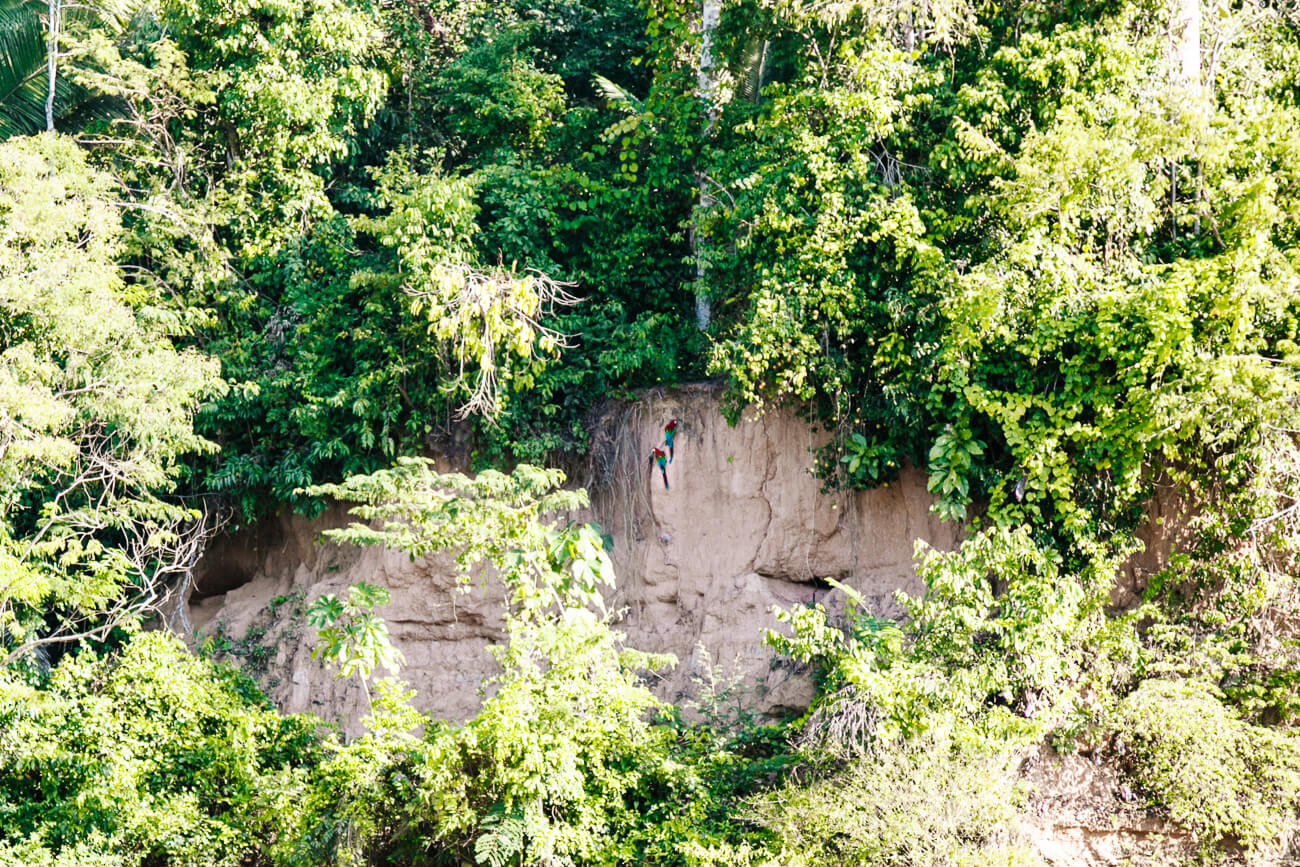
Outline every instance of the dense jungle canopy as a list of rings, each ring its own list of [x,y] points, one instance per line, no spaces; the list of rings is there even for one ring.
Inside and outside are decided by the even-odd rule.
[[[1300,8],[1262,0],[887,0],[90,0],[0,1],[0,865],[1030,865],[1044,862],[1015,829],[1026,798],[1015,768],[1038,745],[1088,752],[1123,775],[1135,805],[1188,831],[1192,863],[1280,863],[1300,849]],[[848,587],[844,617],[813,607],[783,611],[767,639],[774,653],[811,671],[819,697],[801,719],[761,720],[715,691],[680,709],[652,696],[643,673],[673,663],[626,648],[602,596],[615,582],[598,530],[556,518],[586,501],[552,468],[585,453],[599,402],[706,377],[724,384],[728,413],[792,403],[831,440],[810,462],[828,489],[872,488],[921,467],[940,515],[964,529],[960,549],[919,555],[925,590],[899,622],[879,620]],[[322,658],[362,684],[372,703],[365,735],[346,741],[316,718],[279,715],[245,674],[181,643],[167,617],[212,532],[287,508],[315,515],[329,497],[351,502],[371,525],[335,534],[343,542],[456,553],[465,572],[491,562],[508,598],[499,674],[479,716],[460,727],[415,712],[382,620],[385,591],[364,583],[310,607]],[[1111,608],[1110,590],[1155,490],[1180,507],[1188,538],[1136,607]],[[475,477],[439,475],[423,457],[466,444]]]

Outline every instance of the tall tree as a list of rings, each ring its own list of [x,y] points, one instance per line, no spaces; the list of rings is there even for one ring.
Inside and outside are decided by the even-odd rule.
[[[275,252],[331,212],[325,191],[328,166],[347,156],[355,135],[371,120],[386,91],[386,78],[378,63],[379,33],[377,14],[371,4],[336,0],[261,1],[239,10],[213,0],[167,0],[133,22],[130,39],[115,39],[96,29],[70,45],[79,82],[123,106],[120,115],[88,132],[82,139],[134,200],[126,221],[134,266],[179,290],[226,276],[218,264],[223,257],[243,268],[255,257]]]
[[[117,208],[106,177],[87,169],[82,154],[70,140],[47,135],[0,144],[0,323],[6,338],[0,357],[0,653],[6,664],[34,647],[106,635],[113,629],[154,610],[188,577],[206,529],[199,513],[165,497],[174,484],[181,456],[212,447],[193,432],[192,421],[198,402],[217,388],[217,363],[194,352],[177,352],[168,337],[176,318],[164,314],[145,292],[127,289],[115,259],[120,250]]]
[[[703,0],[700,30],[700,49],[697,71],[697,81],[700,97],[704,105],[705,121],[702,135],[706,142],[713,132],[717,119],[720,76],[714,43],[721,13],[721,0]],[[696,280],[699,285],[695,297],[696,326],[702,331],[707,330],[712,317],[711,302],[704,288],[705,269],[700,249],[702,243],[700,226],[715,203],[714,196],[706,176],[697,169],[698,201],[697,213],[692,223],[691,236],[692,254],[696,261]]]
[[[59,39],[63,7],[62,0],[48,0],[46,25],[47,33],[47,93],[45,105],[46,132],[54,132],[54,109],[56,93]]]
[[[1171,40],[1173,44],[1174,64],[1176,78],[1184,87],[1199,88],[1201,77],[1201,0],[1175,0],[1171,18]]]

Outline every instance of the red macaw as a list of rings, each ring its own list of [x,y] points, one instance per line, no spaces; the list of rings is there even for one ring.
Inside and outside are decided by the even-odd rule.
[[[667,460],[667,455],[664,450],[656,446],[651,450],[650,457],[653,463],[657,463],[663,475],[664,486],[667,491],[670,488],[666,472]]]
[[[668,451],[668,462],[671,463],[674,455],[674,439],[679,421],[675,417],[668,422],[664,429],[665,441]]]

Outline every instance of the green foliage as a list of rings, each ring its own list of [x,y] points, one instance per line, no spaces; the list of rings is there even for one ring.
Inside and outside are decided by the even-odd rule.
[[[0,448],[0,618],[7,662],[32,647],[85,634],[106,635],[114,626],[152,609],[178,576],[202,534],[198,513],[164,497],[173,488],[181,457],[213,448],[193,431],[192,420],[198,402],[219,388],[215,363],[194,352],[177,352],[170,339],[179,326],[150,293],[125,285],[117,263],[120,227],[107,178],[87,168],[82,155],[68,139],[43,136],[0,144],[0,320],[6,340],[0,359]]]
[[[566,107],[561,76],[537,67],[536,62],[542,58],[527,46],[535,28],[524,24],[506,25],[493,39],[493,23],[484,22],[487,29],[429,83],[424,95],[430,102],[443,146],[457,153],[472,154],[474,162],[499,160],[503,153],[525,155],[544,147],[549,129]]]
[[[976,682],[1002,685],[1013,697],[1050,690],[1078,675],[1077,649],[1102,601],[1100,597],[1126,549],[1099,560],[1082,576],[1063,571],[1055,554],[1034,543],[1026,527],[1014,531],[991,529],[965,540],[957,552],[924,551],[917,569],[928,587],[922,600],[908,600],[907,608],[916,637],[915,652],[954,671],[965,669]]]
[[[858,487],[885,481],[905,461],[927,466],[940,515],[965,520],[972,502],[985,503],[995,521],[1033,521],[1067,540],[1131,525],[1134,506],[1147,496],[1151,457],[1212,468],[1205,455],[1248,446],[1294,388],[1291,373],[1264,360],[1286,355],[1297,280],[1289,251],[1291,199],[1267,178],[1295,171],[1294,155],[1273,146],[1279,129],[1294,129],[1294,110],[1266,95],[1283,68],[1286,22],[1266,10],[1224,12],[1221,33],[1253,32],[1252,43],[1232,42],[1233,72],[1217,67],[1197,108],[1184,110],[1166,74],[1161,11],[1122,4],[1079,21],[1006,17],[992,10],[944,32],[959,36],[980,32],[980,45],[955,39],[942,52],[923,42],[908,56],[889,27],[846,15],[819,18],[781,8],[766,26],[795,47],[802,76],[770,84],[758,109],[734,104],[729,137],[709,170],[721,189],[710,217],[706,282],[724,317],[712,352],[712,368],[727,375],[734,410],[749,402],[797,399],[838,435],[821,464],[824,476]]]
[[[1011,828],[1026,795],[1015,783],[1014,774],[996,760],[953,751],[947,743],[923,738],[871,761],[858,763],[806,786],[788,786],[750,801],[753,818],[771,830],[778,839],[772,854],[747,863],[788,865],[861,864],[931,867],[956,864],[984,867],[1029,867],[1043,863]],[[724,863],[717,852],[701,852],[701,863]]]
[[[876,479],[887,477],[891,471],[899,469],[897,460],[887,445],[877,442],[870,442],[862,433],[854,432],[845,440],[844,447],[845,454],[839,460],[845,465],[844,470],[849,479],[857,480]]]
[[[750,819],[744,798],[765,791],[803,764],[801,758],[792,748],[790,740],[794,727],[787,722],[768,722],[754,711],[754,690],[739,673],[728,676],[701,645],[694,650],[689,691],[660,723],[660,734],[672,736],[664,748],[664,757],[642,762],[642,780],[629,805],[619,848],[608,852],[600,863],[694,864],[701,851],[743,847],[766,849],[773,835]]]
[[[833,588],[843,594],[846,608],[847,630],[830,625],[824,605],[774,611],[777,622],[790,624],[792,635],[787,636],[770,629],[765,636],[765,642],[775,651],[804,664],[814,664],[821,669],[819,674],[824,691],[833,691],[851,680],[854,666],[888,666],[902,651],[903,633],[893,622],[875,617],[870,613],[861,594],[852,588],[833,579],[827,579]]]
[[[805,78],[769,85],[760,109],[733,104],[734,127],[708,170],[721,189],[707,218],[706,283],[725,323],[712,350],[712,367],[727,374],[733,413],[746,403],[787,400],[814,401],[816,410],[831,419],[853,418],[875,459],[860,466],[853,477],[871,481],[867,471],[875,468],[884,480],[913,449],[910,442],[890,442],[888,452],[877,449],[891,429],[904,436],[923,422],[917,404],[925,386],[912,378],[932,349],[922,335],[933,313],[925,309],[943,275],[934,270],[942,263],[912,198],[893,189],[899,161],[876,146],[904,133],[907,115],[929,103],[921,88],[939,82],[924,66],[905,63],[901,52],[866,33],[823,33],[802,31],[805,51],[823,54],[831,68],[818,68],[812,54]]]
[[[377,204],[390,212],[382,218],[360,220],[357,224],[396,251],[396,268],[413,314],[427,317],[428,330],[435,346],[446,347],[449,360],[444,392],[466,398],[457,415],[481,414],[492,418],[499,412],[498,379],[511,382],[516,390],[529,388],[547,356],[554,356],[566,340],[563,334],[540,323],[558,305],[570,305],[579,300],[541,272],[485,271],[474,266],[471,246],[476,226],[468,182],[416,175],[396,161],[378,174]],[[467,365],[475,369],[471,386],[466,371]]]
[[[960,552],[923,555],[926,597],[908,602],[902,634],[853,613],[842,630],[819,609],[786,612],[793,635],[768,639],[782,652],[818,666],[825,689],[805,727],[806,744],[883,755],[933,731],[997,751],[1053,729],[1093,740],[1127,712],[1126,696],[1151,676],[1221,682],[1225,698],[1256,722],[1292,720],[1297,665],[1294,644],[1265,639],[1263,623],[1294,618],[1294,537],[1288,517],[1296,496],[1294,466],[1295,186],[1295,148],[1298,114],[1273,87],[1293,80],[1294,17],[1255,6],[1204,6],[1203,37],[1222,47],[1224,63],[1206,63],[1194,92],[1169,64],[1167,7],[1125,3],[1012,10],[945,4],[932,28],[850,3],[829,8],[738,6],[722,27],[726,55],[739,64],[758,34],[771,46],[774,64],[757,104],[730,103],[704,168],[719,190],[707,216],[704,282],[718,309],[710,364],[727,377],[732,413],[751,403],[795,401],[834,435],[818,466],[829,483],[865,488],[887,480],[906,462],[926,469],[940,516],[969,523]],[[1111,620],[1101,610],[1156,482],[1189,531],[1137,612]],[[1291,796],[1273,784],[1249,807],[1250,776],[1225,755],[1224,813],[1187,818],[1207,847],[1229,832],[1261,842],[1275,833]],[[1188,732],[1177,760],[1148,751],[1133,760],[1190,817],[1191,787],[1182,796],[1161,768],[1215,764],[1219,746],[1200,751]],[[1245,743],[1237,710],[1219,705],[1219,742]]]
[[[133,118],[102,130],[97,154],[126,180],[136,207],[127,211],[132,273],[173,288],[198,328],[194,341],[221,359],[232,391],[204,413],[203,430],[224,447],[222,456],[196,474],[195,486],[225,491],[249,518],[286,501],[309,513],[320,504],[293,493],[301,487],[375,469],[399,456],[465,437],[451,417],[475,413],[470,450],[482,465],[543,460],[588,445],[582,419],[601,399],[699,372],[700,337],[690,329],[684,231],[694,187],[679,165],[683,147],[693,147],[694,102],[677,92],[678,77],[657,86],[630,61],[647,48],[644,14],[631,1],[521,5],[437,4],[374,10],[363,4],[287,7],[248,22],[202,7],[159,7],[117,45],[91,39],[77,49],[79,76],[131,105]],[[637,92],[647,124],[625,148],[605,141],[618,107],[605,105],[591,82],[601,74]],[[313,21],[338,20],[330,40],[311,30]],[[214,94],[257,91],[229,106]],[[389,95],[381,103],[377,65],[388,75]]]
[[[362,582],[348,588],[347,602],[340,601],[334,594],[325,594],[317,598],[306,611],[307,623],[318,628],[318,643],[313,649],[313,657],[338,667],[338,676],[346,678],[356,674],[365,685],[380,665],[394,675],[404,660],[401,653],[389,641],[386,624],[372,610],[389,603],[388,589]]]
[[[678,78],[655,79],[632,61],[647,49],[646,16],[633,2],[564,2],[469,11],[476,28],[455,60],[425,61],[414,71],[405,113],[413,124],[448,118],[415,144],[438,148],[444,171],[470,175],[480,208],[475,245],[479,261],[535,270],[570,284],[581,305],[557,308],[540,321],[557,335],[574,336],[561,364],[524,366],[498,390],[500,415],[476,423],[476,444],[483,465],[514,461],[545,462],[558,452],[586,450],[588,436],[581,419],[601,400],[637,387],[678,379],[698,371],[700,340],[690,327],[689,296],[680,290],[689,277],[684,226],[689,216],[694,183],[682,169],[682,154],[696,146],[695,100],[681,97]],[[635,94],[645,121],[633,134],[610,133],[625,114],[592,86],[596,74]]]
[[[276,836],[278,822],[294,813],[315,765],[322,757],[315,738],[316,722],[308,717],[278,717],[247,679],[189,656],[173,638],[155,631],[132,637],[115,653],[99,658],[89,653],[66,658],[39,689],[23,684],[9,672],[0,683],[0,851],[0,863],[139,865],[153,863],[237,866],[259,856]]]
[[[1104,623],[1099,607],[1124,550],[1098,550],[1084,573],[1069,572],[1051,549],[1035,542],[1027,527],[1016,529],[991,528],[967,538],[955,552],[938,552],[918,544],[918,573],[927,588],[920,599],[898,594],[909,617],[898,624],[872,617],[860,593],[832,580],[845,602],[844,616],[832,621],[823,605],[776,612],[791,634],[770,631],[765,641],[777,651],[816,668],[821,692],[801,727],[800,744],[814,771],[809,781],[790,781],[772,793],[750,799],[751,810],[777,838],[764,852],[751,846],[703,848],[697,854],[702,863],[781,864],[881,863],[886,864],[1037,864],[1037,855],[1013,832],[1013,821],[1025,801],[1012,769],[1019,751],[1036,743],[1064,713],[1076,707],[1083,686],[1086,654]]]
[[[930,475],[927,487],[930,492],[939,495],[934,509],[943,517],[949,519],[963,520],[967,517],[966,504],[969,500],[969,475],[975,460],[984,452],[984,444],[971,437],[968,430],[962,434],[946,429],[936,440],[929,453],[929,465]]]
[[[1296,446],[1300,121],[1295,16],[1275,4],[1203,3],[1203,74],[1193,82],[1171,63],[1169,4],[729,3],[707,42],[720,86],[704,88],[696,7],[652,0],[371,4],[363,0],[169,0],[93,10],[64,36],[61,107],[94,93],[100,102],[61,122],[79,131],[99,175],[61,138],[7,142],[0,171],[0,626],[10,658],[37,643],[65,644],[63,661],[29,653],[8,674],[0,861],[32,863],[1028,863],[1007,825],[1022,803],[1006,772],[1009,753],[1043,738],[1121,761],[1146,795],[1210,846],[1232,837],[1265,860],[1296,806],[1290,725],[1300,710],[1300,653],[1274,626],[1294,620],[1300,454]],[[726,377],[727,411],[791,401],[831,435],[816,468],[831,487],[886,483],[907,464],[925,469],[938,516],[965,525],[957,552],[919,551],[924,590],[897,624],[872,617],[862,596],[834,581],[845,617],[818,606],[782,612],[773,648],[816,671],[821,693],[798,731],[759,724],[714,684],[696,701],[697,723],[652,698],[639,674],[661,661],[625,649],[604,603],[614,577],[601,530],[551,518],[587,504],[541,463],[587,447],[589,413],[599,401],[705,373]],[[311,607],[320,654],[361,678],[373,703],[363,736],[323,753],[297,724],[252,711],[244,687],[133,628],[187,570],[200,538],[198,514],[172,498],[176,483],[236,500],[246,518],[286,501],[309,512],[330,496],[360,504],[335,540],[457,555],[463,579],[499,577],[508,601],[500,674],[479,718],[457,729],[416,714],[404,684],[371,675],[397,658],[367,583]],[[1105,613],[1143,507],[1157,485],[1171,493],[1186,533],[1134,612]],[[43,45],[31,4],[0,10],[4,119],[28,122]],[[451,444],[484,473],[438,475],[423,455]],[[713,305],[709,334],[691,321],[697,293]],[[293,745],[262,757],[284,730]]]
[[[1118,722],[1121,737],[1131,740],[1136,760],[1132,768],[1136,777],[1157,803],[1165,806],[1174,820],[1194,830],[1207,845],[1229,838],[1239,842],[1262,864],[1275,857],[1287,831],[1300,794],[1300,743],[1288,733],[1250,725],[1222,703],[1220,691],[1201,681],[1147,680],[1121,703]]]
[[[442,429],[448,415],[439,386],[446,370],[444,360],[431,347],[424,324],[410,314],[408,301],[390,279],[354,277],[351,271],[382,267],[384,262],[372,253],[356,257],[357,234],[341,216],[316,226],[310,235],[265,260],[251,280],[256,294],[233,293],[220,299],[215,309],[221,318],[206,335],[206,347],[222,358],[226,378],[234,384],[227,396],[206,405],[199,419],[203,430],[224,445],[219,460],[203,468],[202,486],[236,497],[246,515],[258,514],[279,501],[307,507],[294,491],[313,482],[376,469],[401,451],[415,447]]]
[[[592,526],[548,526],[540,520],[544,514],[578,509],[587,506],[586,492],[561,489],[564,478],[562,471],[521,465],[508,475],[490,469],[473,476],[435,473],[430,459],[401,458],[392,468],[311,489],[310,494],[361,503],[349,512],[365,521],[324,535],[336,541],[362,545],[378,544],[407,552],[413,557],[444,549],[455,552],[465,582],[479,563],[490,563],[510,591],[510,602],[520,614],[535,618],[553,606],[554,610],[603,606],[601,587],[612,587],[613,572],[599,529]]]
[[[618,649],[619,639],[594,613],[570,608],[559,621],[538,623],[515,619],[507,623],[508,643],[496,653],[504,671],[497,690],[463,734],[457,762],[441,770],[448,785],[435,802],[447,833],[471,831],[478,820],[478,839],[492,831],[483,824],[497,811],[518,817],[529,845],[517,851],[527,863],[547,863],[558,856],[590,861],[609,841],[606,837],[611,819],[621,813],[621,799],[639,781],[638,753],[653,745],[644,713],[658,704],[634,673],[657,663],[651,657]],[[479,768],[480,778],[471,780],[465,776],[468,768]],[[467,783],[453,784],[458,775]]]
[[[956,552],[938,552],[918,545],[918,573],[927,587],[921,599],[898,595],[909,616],[901,626],[870,616],[859,593],[835,581],[833,585],[846,597],[848,626],[833,626],[823,605],[777,612],[777,619],[791,626],[790,636],[769,630],[765,641],[778,652],[819,669],[823,695],[806,725],[804,737],[810,744],[849,754],[878,751],[930,732],[1000,751],[1040,738],[1055,708],[1070,706],[1079,686],[1086,643],[1101,624],[1100,595],[1124,552],[1098,552],[1097,559],[1082,575],[1062,570],[1058,556],[1034,542],[1026,528],[1013,531],[992,528],[965,540]]]
[[[228,449],[218,465],[203,467],[191,488],[230,491],[248,516],[291,498],[295,489],[313,481],[372,468],[426,434],[439,413],[436,379],[442,370],[422,345],[423,333],[411,323],[393,328],[402,304],[383,286],[350,287],[349,276],[368,264],[326,195],[336,166],[355,152],[357,136],[376,113],[386,92],[377,11],[364,2],[209,4],[201,1],[147,4],[118,37],[99,27],[70,40],[69,75],[117,107],[116,115],[89,125],[82,139],[93,145],[94,159],[122,182],[125,254],[131,279],[168,298],[185,323],[197,327],[190,340],[220,359],[232,392],[206,408],[202,429]],[[412,400],[401,387],[427,378],[436,381]]]
[[[600,589],[612,586],[612,570],[598,528],[545,525],[543,515],[586,505],[585,492],[560,490],[563,474],[522,465],[509,475],[488,470],[475,477],[434,473],[428,460],[403,458],[392,468],[313,491],[359,503],[351,512],[367,522],[326,534],[335,540],[359,544],[383,544],[417,556],[440,550],[454,551],[465,578],[482,563],[490,564],[509,592],[505,643],[492,651],[503,669],[481,711],[463,730],[432,735],[423,745],[409,744],[418,777],[413,819],[426,824],[440,846],[473,853],[478,863],[552,863],[556,858],[590,859],[607,844],[611,820],[620,814],[621,799],[638,781],[637,759],[652,741],[645,713],[659,705],[635,674],[667,661],[622,648],[620,637],[609,628]],[[316,609],[321,620],[342,603],[322,600]],[[380,823],[368,818],[367,824],[378,833]]]
[[[804,724],[803,747],[852,760],[866,753],[886,766],[937,737],[959,762],[984,761],[1035,742],[1052,727],[1058,749],[1072,750],[1075,738],[1097,745],[1113,738],[1114,748],[1104,754],[1122,764],[1156,805],[1193,832],[1207,852],[1227,840],[1241,843],[1260,864],[1274,858],[1289,833],[1298,790],[1294,739],[1288,731],[1252,724],[1230,705],[1230,698],[1275,715],[1285,705],[1292,663],[1263,649],[1271,640],[1239,627],[1280,603],[1266,591],[1237,597],[1249,568],[1234,581],[1229,567],[1241,557],[1184,568],[1214,568],[1214,593],[1173,619],[1152,603],[1114,620],[1101,616],[1100,604],[1126,548],[1097,552],[1091,568],[1078,575],[1063,570],[1056,556],[1034,544],[1024,528],[1018,531],[986,530],[948,554],[921,549],[918,571],[928,588],[921,599],[900,598],[910,617],[902,629],[856,611],[863,601],[851,588],[835,585],[847,596],[847,625],[833,627],[823,606],[777,613],[793,634],[768,633],[768,643],[780,652],[820,669],[822,693]],[[790,829],[814,828],[822,805],[782,818]],[[833,773],[824,784],[839,797],[853,774]],[[794,788],[772,801],[784,809],[809,793]],[[810,830],[790,851],[805,852],[818,833]],[[1231,698],[1204,678],[1221,680],[1239,691]],[[924,773],[911,764],[910,785],[923,785]],[[1270,681],[1248,672],[1274,671]],[[943,812],[929,806],[926,817]]]
[[[126,104],[128,110],[105,129],[115,146],[102,157],[127,179],[137,200],[151,206],[137,211],[131,227],[142,263],[162,279],[182,282],[205,276],[204,263],[179,261],[195,233],[213,232],[226,251],[242,260],[273,252],[300,233],[305,221],[329,213],[321,170],[348,153],[351,138],[372,117],[385,93],[384,73],[375,68],[377,18],[369,6],[344,0],[306,0],[302,2],[252,2],[234,6],[202,0],[162,2],[138,18],[126,38],[111,40],[102,31],[93,31],[76,50],[81,83]]]

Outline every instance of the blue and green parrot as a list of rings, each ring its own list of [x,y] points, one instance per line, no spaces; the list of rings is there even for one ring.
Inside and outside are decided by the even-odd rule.
[[[674,439],[679,420],[673,417],[664,428],[665,443],[668,451],[668,463],[672,462],[674,454]]]
[[[666,470],[668,457],[664,450],[656,446],[651,450],[650,457],[652,461],[657,464],[663,475],[663,479],[665,490],[670,490]]]

